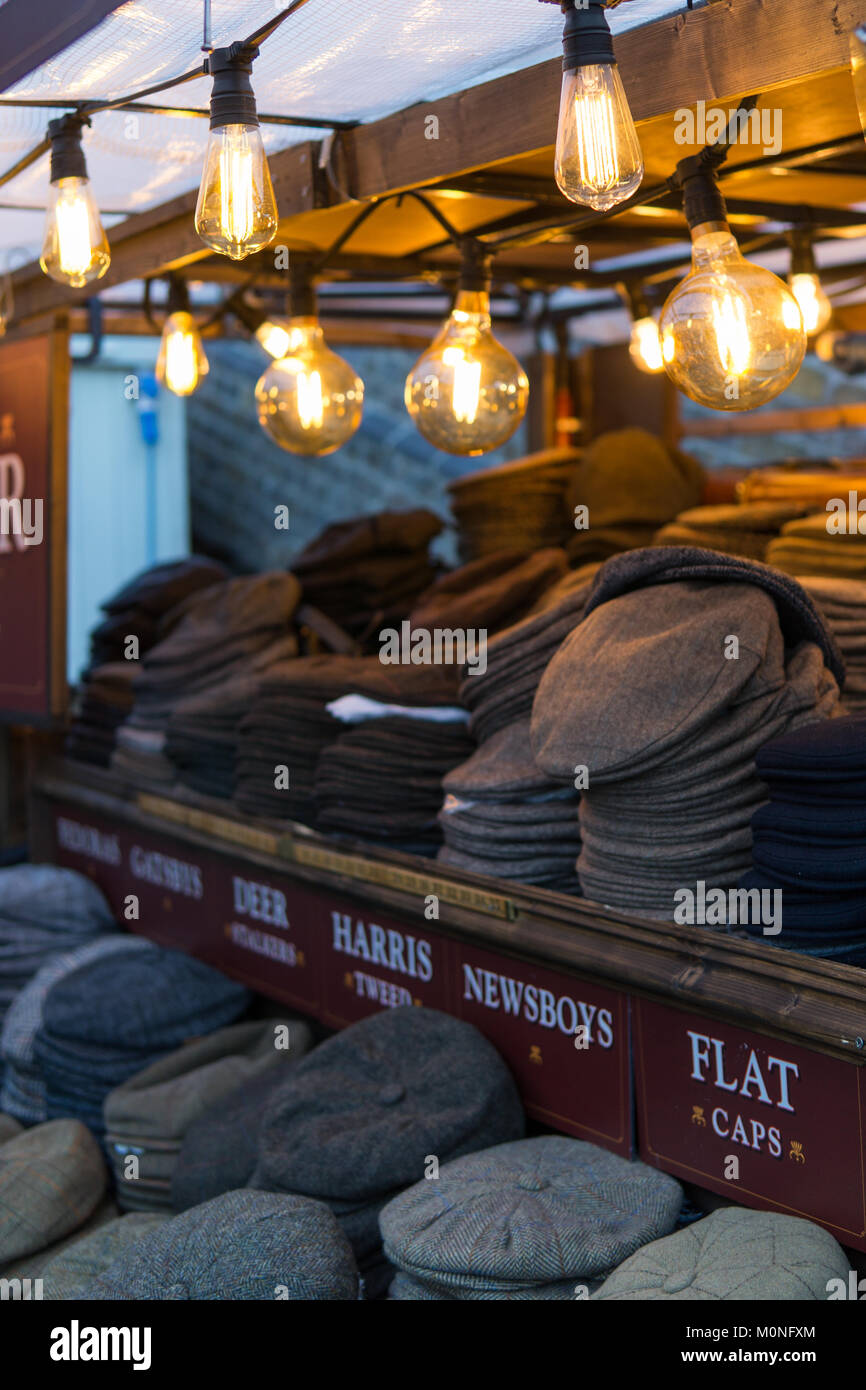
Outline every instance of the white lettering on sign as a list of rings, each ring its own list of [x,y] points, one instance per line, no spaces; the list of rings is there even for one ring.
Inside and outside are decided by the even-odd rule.
[[[122,862],[122,853],[116,836],[104,834],[93,827],[81,824],[60,815],[56,821],[58,845],[63,848],[115,866]]]
[[[198,866],[167,856],[155,851],[146,851],[137,845],[130,850],[129,858],[130,870],[135,877],[194,899],[201,899],[204,894],[201,870]]]
[[[433,969],[430,943],[392,929],[385,929],[373,923],[366,924],[360,919],[353,920],[349,914],[332,911],[333,946],[335,950],[425,982],[432,981]]]
[[[41,544],[43,539],[43,500],[24,498],[25,476],[24,464],[19,455],[10,453],[0,456],[0,553],[9,553],[14,546],[21,551]]]
[[[237,913],[274,926],[289,928],[286,899],[284,894],[263,884],[235,876],[233,880],[234,908]]]
[[[717,1107],[712,1111],[711,1122],[714,1131],[721,1138],[729,1139],[760,1152],[762,1143],[766,1138],[768,1153],[775,1158],[781,1158],[783,1153],[781,1131],[775,1126],[766,1127],[756,1119],[745,1121],[738,1114],[732,1125],[727,1111],[721,1107]]]
[[[768,1056],[765,1064],[766,1078],[754,1048],[749,1049],[747,1064],[741,1080],[736,1076],[728,1077],[725,1068],[725,1041],[688,1030],[687,1034],[691,1042],[692,1079],[705,1084],[712,1074],[711,1084],[716,1088],[743,1096],[791,1113],[796,1113],[790,1099],[790,1078],[799,1079],[799,1065],[774,1056]],[[776,1099],[771,1094],[771,1088],[775,1089]]]
[[[546,1028],[554,1028],[571,1037],[579,1025],[586,1029],[583,1035],[589,1045],[597,1041],[602,1048],[609,1049],[614,1043],[612,1011],[563,995],[558,997],[550,990],[485,969],[463,963],[464,999],[473,1000],[488,1009],[501,1010],[507,1015],[519,1017]]]
[[[392,982],[385,981],[355,969],[353,973],[356,993],[360,997],[374,1000],[386,1007],[412,1006],[414,1000],[409,990]]]
[[[293,943],[248,926],[247,924],[233,921],[229,927],[230,938],[235,945],[287,965],[293,966],[297,964],[296,948]]]

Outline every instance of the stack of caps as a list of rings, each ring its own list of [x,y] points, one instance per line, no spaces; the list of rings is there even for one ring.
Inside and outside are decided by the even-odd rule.
[[[272,1068],[279,1049],[295,1061],[311,1048],[311,1033],[305,1024],[289,1020],[269,1019],[234,1025],[193,1041],[134,1075],[107,1096],[104,1104],[105,1146],[114,1172],[118,1203],[123,1210],[172,1212],[171,1181],[185,1135],[195,1122],[241,1086],[246,1087]]]
[[[5,1277],[13,1273],[10,1265],[53,1245],[84,1226],[97,1210],[104,1196],[107,1184],[107,1172],[98,1146],[84,1125],[72,1120],[61,1120],[25,1131],[0,1143],[0,1273]]]
[[[614,558],[598,572],[585,618],[549,664],[536,693],[532,719],[532,745],[537,763],[552,777],[573,781],[577,767],[586,770],[580,805],[581,852],[577,864],[583,895],[603,904],[658,918],[673,918],[683,889],[733,887],[751,863],[751,816],[767,794],[754,765],[756,751],[773,737],[838,713],[838,684],[845,671],[830,633],[800,586],[767,567],[707,551],[656,548]]]
[[[317,766],[323,750],[345,731],[346,725],[328,711],[332,702],[352,693],[382,705],[445,709],[457,704],[457,667],[453,665],[385,665],[377,658],[320,655],[280,664],[270,672],[246,718],[241,722],[236,769],[236,805],[248,814],[316,824],[315,786]],[[338,804],[322,782],[322,792],[330,811]],[[363,786],[355,783],[349,788],[354,803],[363,795]],[[372,757],[362,752],[362,761],[381,762],[379,747]],[[355,828],[352,814],[345,829]]]
[[[601,434],[586,448],[574,473],[566,502],[571,535],[567,548],[572,566],[601,561],[620,551],[649,545],[657,528],[701,501],[704,478],[700,465],[688,455],[667,447],[659,438],[642,429],[632,428]]]
[[[464,564],[503,550],[520,550],[524,553],[564,545],[571,530],[565,503],[567,489],[580,453],[570,448],[554,448],[499,466],[473,472],[449,484],[450,503],[458,533],[458,553]]]
[[[227,572],[219,563],[193,556],[181,560],[159,564],[143,572],[127,583],[111,598],[101,605],[106,618],[91,634],[91,668],[130,659],[126,641],[131,636],[137,639],[139,657],[167,635],[173,625],[173,611],[193,594],[229,578]]]
[[[357,695],[347,695],[329,704],[328,709],[345,731],[321,753],[315,773],[316,824],[323,830],[356,836],[421,855],[434,855],[442,839],[436,819],[442,802],[442,778],[471,754],[476,744],[467,731],[468,714],[459,707],[442,706],[416,707],[386,704]]]
[[[445,802],[438,817],[445,843],[438,853],[438,860],[453,867],[570,893],[581,892],[574,865],[580,851],[579,794],[546,775],[532,759],[529,717],[508,725],[486,740],[470,758],[444,777]]]
[[[116,928],[110,909],[101,892],[90,880],[71,870],[48,865],[22,865],[0,871],[0,1022],[19,993],[46,963],[58,954],[74,949]]]
[[[757,755],[758,772],[769,789],[770,800],[753,816],[753,869],[740,880],[741,888],[781,890],[781,933],[764,936],[760,925],[749,926],[762,940],[808,954],[860,965],[866,964],[866,715],[852,715],[791,733],[765,745]]]
[[[80,967],[106,956],[149,949],[146,939],[119,932],[103,935],[71,951],[52,956],[17,996],[6,1016],[0,1036],[0,1054],[3,1064],[3,1083],[0,1099],[3,1109],[27,1124],[43,1123],[48,1117],[45,1079],[36,1057],[36,1038],[42,1025],[45,1001],[53,986]]]
[[[643,1246],[673,1231],[682,1203],[682,1191],[674,1178],[638,1162],[631,1162],[592,1145],[562,1136],[545,1136],[509,1143],[461,1157],[440,1167],[437,1181],[419,1181],[384,1207],[380,1221],[386,1257],[401,1271],[391,1285],[390,1297],[405,1300],[571,1300],[588,1297],[610,1270]]]
[[[778,537],[780,529],[787,523],[803,515],[803,508],[794,503],[744,503],[727,505],[700,506],[683,512],[656,533],[652,541],[653,545],[666,545],[700,547],[759,561],[765,560],[768,545]]]
[[[795,503],[805,512],[814,512],[824,509],[830,500],[846,497],[849,490],[866,493],[866,474],[834,468],[815,469],[813,460],[810,469],[795,467],[771,467],[758,469],[750,473],[738,486],[738,496],[742,502]]]
[[[595,1300],[782,1301],[827,1300],[831,1280],[839,1279],[847,1291],[850,1267],[847,1255],[830,1234],[811,1222],[774,1213],[727,1206],[673,1234],[644,1246],[614,1271],[591,1297]]]
[[[291,567],[303,586],[304,601],[319,609],[359,641],[374,637],[382,625],[405,618],[420,594],[428,588],[437,575],[428,553],[429,544],[442,528],[441,520],[425,508],[404,512],[385,512],[331,525],[296,557]]]
[[[182,699],[219,690],[236,675],[257,675],[297,651],[297,639],[289,625],[300,598],[300,586],[293,576],[279,571],[220,583],[187,600],[170,635],[149,652],[134,683],[135,705],[130,719],[118,730],[118,746],[112,758],[112,770],[134,781],[162,784],[173,782],[176,770],[165,754],[166,724],[174,708]]]
[[[201,961],[147,942],[145,950],[112,954],[79,966],[52,985],[44,1002],[41,1025],[35,1039],[35,1057],[45,1082],[48,1119],[70,1117],[81,1119],[99,1137],[103,1132],[103,1106],[106,1096],[124,1081],[192,1037],[199,1037],[235,1021],[249,1004],[248,991]]]
[[[434,629],[479,630],[490,635],[516,622],[528,612],[545,591],[566,573],[568,567],[564,551],[560,549],[545,549],[530,555],[517,551],[499,551],[467,564],[437,580],[434,585],[419,597],[409,616],[410,629]]]
[[[65,742],[65,750],[71,757],[108,768],[115,747],[117,729],[131,714],[133,706],[133,681],[137,668],[135,662],[122,661],[92,668],[84,677],[77,696],[73,721]]]
[[[523,1136],[525,1118],[513,1079],[494,1048],[471,1025],[430,1009],[412,1006],[386,1010],[357,1023],[323,1043],[291,1069],[265,1106],[258,1134],[258,1163],[250,1185],[268,1190],[294,1193],[324,1201],[333,1211],[353,1247],[369,1290],[387,1283],[391,1273],[382,1256],[378,1217],[382,1206],[399,1191],[425,1178],[432,1155],[440,1165],[460,1155]]]
[[[845,667],[845,679],[842,691],[842,704],[845,710],[852,713],[866,709],[866,581],[818,576],[805,576],[800,579],[802,586],[810,596],[832,632],[844,659]]]
[[[852,511],[841,514],[821,512],[789,522],[783,526],[781,536],[768,547],[767,562],[786,572],[800,576],[816,575],[866,580],[866,534],[857,529],[862,514]]]
[[[350,1247],[331,1212],[321,1203],[301,1198],[254,1191],[233,1191],[142,1232],[116,1228],[111,1237],[121,1250],[106,1268],[103,1239],[92,1238],[85,1261],[89,1275],[75,1288],[64,1279],[64,1297],[69,1300],[90,1299],[109,1301],[165,1300],[356,1301],[359,1296],[359,1275]],[[47,1272],[49,1287],[55,1278],[51,1266]]]
[[[486,647],[486,668],[464,669],[459,692],[460,701],[470,712],[470,730],[481,743],[506,726],[530,715],[535,692],[544,670],[561,643],[582,619],[596,566],[586,566],[565,576],[544,592],[524,619],[496,636]]]

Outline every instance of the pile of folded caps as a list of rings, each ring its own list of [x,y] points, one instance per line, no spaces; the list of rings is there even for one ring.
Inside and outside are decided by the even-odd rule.
[[[467,759],[443,778],[445,800],[438,817],[445,843],[436,856],[441,864],[572,894],[581,893],[574,865],[580,852],[579,792],[553,779],[534,762],[530,741],[530,721],[528,716],[498,730]]]
[[[726,1206],[678,1231],[645,1245],[627,1258],[590,1297],[594,1300],[783,1301],[826,1300],[831,1280],[839,1279],[847,1290],[850,1265],[844,1250],[827,1231],[809,1221],[776,1213]]]
[[[427,509],[418,509],[402,512],[384,512],[330,525],[293,560],[291,568],[302,584],[304,601],[316,607],[359,641],[375,640],[381,627],[406,618],[418,596],[431,585],[437,574],[429,555],[429,545],[442,529],[442,521]]]
[[[410,630],[480,630],[489,636],[516,622],[528,612],[534,604],[569,568],[563,549],[547,548],[528,555],[523,551],[498,551],[471,562],[443,576],[419,597],[409,616]]]
[[[75,699],[73,718],[65,742],[65,750],[72,758],[108,768],[116,743],[117,728],[131,715],[134,701],[133,682],[138,667],[134,661],[118,661],[95,667],[85,673]]]
[[[222,564],[200,557],[194,556],[154,566],[137,575],[100,606],[107,617],[91,632],[91,668],[130,659],[127,643],[129,636],[137,639],[139,657],[167,635],[173,625],[173,611],[193,594],[229,578]]]
[[[781,932],[764,936],[760,923],[746,926],[765,942],[816,956],[859,965],[866,965],[866,715],[850,715],[830,722],[801,729],[767,743],[757,754],[758,772],[769,790],[769,800],[753,816],[753,868],[740,879],[741,889],[778,890],[781,902]]]
[[[323,830],[354,836],[420,855],[434,855],[442,840],[437,817],[442,801],[442,778],[470,755],[476,746],[467,728],[468,715],[460,706],[387,704],[352,693],[329,704],[328,709],[345,730],[321,752],[315,772],[315,823]]]
[[[315,825],[317,816],[315,797],[316,770],[323,750],[346,731],[346,724],[328,710],[331,703],[353,693],[384,706],[448,708],[457,705],[458,668],[454,665],[385,665],[375,657],[354,657],[323,654],[281,663],[270,671],[246,717],[241,722],[237,756],[235,802],[239,809],[248,814]],[[355,798],[364,795],[362,784],[351,789]]]
[[[845,710],[851,713],[866,709],[866,581],[824,576],[802,576],[799,581],[812,599],[834,636],[844,659],[846,672],[842,695],[842,703]]]
[[[147,950],[148,944],[144,938],[117,931],[106,933],[75,948],[52,956],[16,997],[6,1015],[0,1035],[0,1056],[3,1066],[0,1108],[28,1125],[43,1122],[48,1118],[47,1095],[45,1077],[36,1056],[36,1038],[42,1025],[45,1000],[54,985],[80,968],[105,956]]]
[[[566,500],[571,539],[566,547],[572,566],[603,561],[619,551],[650,545],[655,531],[680,513],[700,503],[704,481],[703,469],[692,457],[665,445],[661,439],[640,428],[630,428],[601,434],[587,446],[573,474]]]
[[[768,545],[778,537],[781,528],[787,523],[803,515],[803,508],[794,503],[763,503],[754,503],[706,505],[684,511],[655,534],[651,544],[699,547],[761,561],[765,561]]]
[[[779,569],[798,576],[823,576],[864,580],[866,576],[866,534],[857,530],[861,515],[855,511],[831,514],[825,511],[794,520],[784,526],[779,538],[770,543],[767,553],[767,562]]]
[[[464,668],[459,691],[460,702],[470,711],[470,730],[479,741],[486,740],[499,730],[530,714],[536,689],[546,666],[564,639],[581,620],[597,566],[589,565],[569,573],[545,590],[528,614],[513,626],[497,634],[488,644],[483,668]]]
[[[564,545],[571,532],[565,501],[569,482],[581,454],[570,448],[552,448],[499,466],[486,468],[461,477],[449,484],[450,504],[458,534],[458,551],[461,562],[468,563],[504,550],[520,550],[525,553]]]
[[[222,582],[185,601],[172,632],[146,655],[134,683],[135,703],[131,717],[117,731],[117,748],[112,757],[112,770],[129,780],[159,786],[175,781],[176,767],[165,754],[166,728],[171,714],[180,701],[209,692],[217,694],[234,676],[256,676],[297,652],[297,637],[290,624],[300,598],[300,583],[291,575],[279,571]]]
[[[190,1042],[138,1072],[107,1095],[104,1105],[105,1146],[114,1174],[118,1205],[125,1211],[172,1211],[171,1182],[185,1136],[192,1125],[212,1107],[220,1104],[240,1087],[246,1087],[271,1070],[280,1051],[290,1060],[297,1060],[309,1050],[312,1040],[308,1026],[296,1020],[271,1018],[232,1025]]]
[[[598,572],[583,621],[565,641],[543,675],[534,702],[531,730],[534,759],[549,776],[572,782],[576,768],[586,769],[580,804],[581,850],[577,865],[583,895],[602,904],[661,919],[674,919],[680,890],[733,887],[751,864],[751,817],[767,795],[754,761],[757,751],[773,737],[838,714],[844,667],[835,642],[808,596],[795,581],[764,565],[697,549],[652,548],[613,558]]]
[[[114,930],[116,926],[110,909],[101,891],[88,879],[72,870],[51,865],[26,864],[0,870],[0,1022],[21,991],[46,963],[58,955],[76,948]]]
[[[144,941],[144,949],[111,953],[79,966],[53,984],[45,998],[34,1048],[36,1062],[44,1079],[48,1119],[72,1117],[86,1123],[99,1138],[104,1133],[103,1102],[110,1091],[190,1038],[200,1037],[237,1020],[250,1003],[247,990],[208,965],[179,952]]]
[[[745,503],[766,502],[782,502],[793,503],[801,507],[804,513],[815,512],[825,509],[828,502],[834,499],[847,498],[849,490],[866,494],[866,473],[832,467],[817,468],[814,460],[809,460],[809,467],[769,467],[756,469],[737,485],[738,499]]]
[[[378,1217],[383,1205],[397,1192],[426,1177],[432,1156],[440,1167],[460,1155],[524,1136],[524,1115],[514,1081],[497,1052],[472,1025],[431,1009],[410,1006],[386,1010],[355,1024],[320,1045],[290,1069],[266,1103],[258,1131],[258,1159],[251,1186],[272,1191],[289,1192],[323,1201],[331,1208],[353,1248],[370,1295],[386,1287],[393,1272],[382,1254]]]
[[[391,1300],[572,1300],[589,1297],[611,1270],[642,1247],[672,1233],[683,1202],[680,1184],[663,1172],[575,1139],[550,1135],[508,1142],[442,1164],[436,1182],[421,1180],[386,1204],[380,1216],[384,1253],[398,1272],[389,1289]]]

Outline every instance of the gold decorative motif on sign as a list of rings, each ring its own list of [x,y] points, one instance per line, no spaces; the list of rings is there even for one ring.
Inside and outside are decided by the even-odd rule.
[[[543,1060],[540,1047],[536,1045],[530,1045],[529,1060],[534,1063],[538,1064],[542,1064]]]
[[[695,1105],[692,1109],[691,1123],[694,1124],[705,1127],[706,1125],[706,1121],[703,1107]]]
[[[344,975],[344,986],[350,990],[354,988],[354,978],[352,972],[346,972]]]
[[[162,900],[162,907],[165,912],[170,912],[172,909],[172,901],[170,897],[164,896]]]
[[[423,1006],[423,1001],[419,998],[413,998],[413,1005],[417,1007]]]
[[[798,1163],[805,1164],[806,1160],[803,1150],[803,1146],[801,1142],[796,1140],[791,1140],[789,1158]]]
[[[298,951],[296,957],[296,964],[302,968],[305,964],[305,955],[303,951]]]

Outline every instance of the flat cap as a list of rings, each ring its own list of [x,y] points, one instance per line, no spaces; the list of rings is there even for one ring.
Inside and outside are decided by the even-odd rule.
[[[561,1136],[541,1136],[469,1154],[441,1167],[438,1179],[422,1180],[389,1202],[379,1217],[385,1254],[394,1264],[414,1278],[470,1296],[486,1290],[583,1280],[609,1270],[644,1244],[672,1231],[683,1200],[680,1186],[672,1177],[638,1162],[631,1162],[588,1143]]]
[[[331,1037],[295,1065],[267,1102],[259,1134],[259,1156],[252,1186],[347,1201],[369,1201],[418,1180],[430,1154],[441,1160],[523,1135],[524,1114],[513,1078],[497,1052],[472,1025],[432,1009],[408,1006],[375,1014]]]
[[[357,1300],[360,1278],[351,1249],[330,1210],[322,1203],[290,1195],[244,1190],[224,1194],[146,1232],[87,1286],[87,1297],[99,1300]]]
[[[43,1298],[47,1300],[84,1299],[90,1297],[89,1282],[104,1272],[144,1236],[171,1219],[169,1214],[136,1212],[115,1217],[86,1234],[65,1244],[63,1249],[46,1264],[42,1272],[43,1286]]]
[[[842,1249],[829,1233],[809,1221],[774,1213],[731,1207],[723,1208],[669,1236],[645,1245],[615,1270],[592,1297],[599,1300],[657,1300],[670,1299],[696,1301],[733,1300],[764,1301],[827,1299],[827,1282],[836,1277],[848,1284],[849,1262]]]
[[[101,1201],[107,1185],[107,1171],[99,1147],[86,1127],[76,1120],[57,1120],[26,1131],[0,1146],[0,1266],[60,1239],[83,1224]]]

